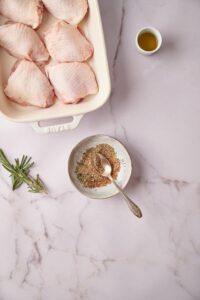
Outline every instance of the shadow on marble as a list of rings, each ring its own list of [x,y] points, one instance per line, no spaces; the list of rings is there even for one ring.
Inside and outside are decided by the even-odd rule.
[[[177,37],[170,36],[165,34],[162,34],[162,45],[158,53],[156,54],[160,56],[166,53],[166,54],[171,55],[174,53],[175,54],[177,54]]]
[[[124,28],[125,24],[124,23],[126,11],[123,0],[117,2],[113,0],[104,2],[104,0],[100,1],[100,2],[100,7],[105,38],[109,66],[111,78],[112,90],[110,99],[113,99],[116,95],[115,101],[109,100],[117,105],[122,105],[121,102],[123,103],[127,98],[130,92],[132,86],[132,82],[130,76],[128,76],[129,65],[128,60],[125,52],[123,55],[124,49],[122,48]],[[123,60],[119,59],[123,56]]]

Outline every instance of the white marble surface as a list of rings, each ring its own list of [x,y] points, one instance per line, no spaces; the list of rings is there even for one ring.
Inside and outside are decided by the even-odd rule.
[[[100,0],[113,84],[113,91],[109,102],[102,108],[85,116],[79,127],[74,131],[42,136],[36,134],[28,125],[14,124],[0,117],[0,145],[10,157],[20,156],[24,153],[32,155],[37,164],[33,172],[39,172],[50,190],[48,196],[28,194],[23,187],[14,194],[10,188],[10,182],[6,172],[0,168],[0,300],[133,300],[159,299],[166,300],[200,300],[200,292],[200,135],[199,131],[200,125],[200,0],[126,0]],[[67,158],[73,146],[84,137],[99,133],[110,134],[125,143],[133,158],[134,174],[126,190],[142,208],[144,217],[140,220],[133,217],[119,196],[103,201],[86,199],[73,188],[67,175]],[[137,53],[134,44],[135,35],[138,29],[147,25],[155,26],[161,31],[163,38],[163,46],[160,52],[154,56],[144,57]]]

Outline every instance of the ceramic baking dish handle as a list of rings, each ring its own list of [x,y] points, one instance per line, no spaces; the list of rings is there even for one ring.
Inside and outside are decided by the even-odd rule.
[[[73,119],[72,122],[70,122],[62,124],[46,126],[40,126],[39,122],[35,122],[30,124],[32,127],[36,132],[41,134],[52,133],[62,132],[62,131],[75,129],[79,124],[83,116],[83,115],[72,116]]]

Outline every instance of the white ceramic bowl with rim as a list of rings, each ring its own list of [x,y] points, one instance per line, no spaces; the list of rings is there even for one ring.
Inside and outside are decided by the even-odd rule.
[[[142,54],[147,56],[153,54],[159,50],[162,44],[162,38],[161,34],[156,28],[149,26],[147,27],[145,27],[139,30],[136,36],[136,38],[135,42],[137,50]],[[151,33],[156,37],[157,41],[157,46],[154,50],[150,51],[147,51],[140,47],[138,40],[140,35],[147,32],[149,32]]]
[[[132,171],[132,163],[129,155],[125,147],[117,140],[112,137],[105,135],[94,135],[96,136],[91,136],[83,140],[75,146],[72,151],[68,160],[68,168],[69,176],[73,184],[77,190],[87,197],[97,199],[105,199],[113,196],[119,193],[119,192],[112,182],[104,187],[94,188],[85,188],[79,181],[75,172],[76,167],[78,162],[81,161],[83,153],[88,149],[92,147],[96,147],[99,144],[107,144],[113,147],[116,153],[117,158],[120,160],[120,170],[117,177],[117,183],[123,188],[128,184]]]

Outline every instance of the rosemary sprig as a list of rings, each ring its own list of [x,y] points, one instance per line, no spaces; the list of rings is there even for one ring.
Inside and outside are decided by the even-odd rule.
[[[21,160],[17,159],[15,159],[15,165],[14,165],[9,162],[2,149],[0,149],[0,162],[5,169],[10,173],[10,175],[12,182],[12,189],[15,190],[20,187],[23,183],[27,184],[28,188],[28,191],[34,193],[46,193],[46,190],[44,185],[42,181],[39,176],[38,174],[35,179],[31,176],[29,175],[30,169],[34,164],[34,162],[30,162],[32,158],[24,155],[23,156]]]
[[[28,156],[23,155],[21,162],[19,159],[15,159],[15,171],[19,172],[19,171],[23,170],[23,171],[27,176],[29,173],[30,169],[34,164],[34,162],[31,162],[31,156],[29,159]],[[12,185],[13,190],[15,190],[20,187],[23,183],[24,181],[19,176],[11,175]]]

